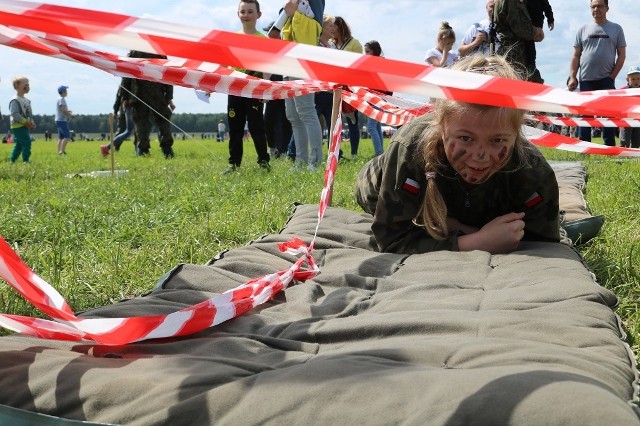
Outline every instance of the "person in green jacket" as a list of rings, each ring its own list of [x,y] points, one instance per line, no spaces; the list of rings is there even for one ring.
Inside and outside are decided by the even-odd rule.
[[[510,64],[519,71],[523,79],[543,84],[543,80],[535,64],[535,58],[530,58],[531,54],[527,46],[527,42],[541,42],[544,38],[543,28],[534,26],[524,1],[520,0],[495,0],[493,20],[500,44],[496,53],[507,58]]]
[[[360,206],[373,216],[372,230],[380,251],[411,254],[442,250],[482,250],[495,254],[515,251],[522,240],[560,242],[558,186],[554,172],[537,148],[524,138],[521,132],[525,111],[510,108],[479,105],[440,99],[435,102],[432,113],[416,119],[404,126],[396,133],[384,154],[369,161],[359,173],[356,188],[356,197]],[[518,75],[502,56],[471,55],[456,63],[453,69],[515,79]]]

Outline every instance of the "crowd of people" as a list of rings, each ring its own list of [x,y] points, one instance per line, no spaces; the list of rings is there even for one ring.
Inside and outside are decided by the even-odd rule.
[[[257,154],[257,166],[269,172],[271,158],[291,158],[298,169],[316,170],[323,160],[323,137],[329,133],[333,103],[332,92],[322,92],[283,100],[262,101],[228,94],[227,118],[213,125],[219,142],[228,141],[229,153],[227,174],[238,170],[242,162],[244,143],[249,135]],[[545,19],[549,32],[555,29],[553,10],[548,0],[485,0],[487,16],[467,28],[456,50],[456,33],[448,21],[442,21],[436,35],[435,45],[427,50],[424,61],[432,66],[452,68],[459,62],[473,55],[503,57],[520,79],[541,83],[545,82],[537,66],[536,44],[543,41]],[[259,0],[239,0],[237,14],[241,33],[254,36],[275,38],[361,54],[383,56],[382,47],[376,39],[363,44],[354,36],[345,17],[330,15],[325,8],[325,0],[287,0],[281,9],[279,19],[259,30],[256,23],[262,16]],[[117,134],[111,143],[99,146],[105,158],[112,149],[118,151],[125,140],[132,138],[136,154],[142,156],[150,155],[150,136],[152,125],[156,127],[162,153],[166,159],[174,158],[171,116],[174,109],[172,85],[124,77],[117,91],[113,110],[118,124]],[[589,0],[593,21],[582,26],[575,36],[574,49],[569,65],[567,89],[585,91],[615,88],[615,79],[623,68],[626,56],[626,43],[623,28],[607,19],[608,0]],[[16,95],[10,104],[11,128],[15,145],[10,158],[14,163],[21,154],[24,161],[29,161],[31,149],[29,131],[34,129],[30,104],[25,95],[30,91],[27,77],[17,77],[14,81]],[[376,157],[384,152],[384,137],[380,123],[369,118],[365,126],[360,126],[360,114],[350,105],[343,103],[344,124],[348,131],[351,156],[347,158],[340,150],[340,159],[357,158],[362,127],[371,138]],[[62,85],[57,89],[60,96],[56,106],[55,120],[58,133],[58,154],[64,155],[71,136],[68,122],[73,116],[66,103],[68,86]],[[640,147],[640,128],[622,128],[619,133],[622,146]],[[246,74],[275,81],[294,80],[298,76],[268,75],[257,71],[241,69]],[[640,66],[632,66],[627,73],[628,88],[640,87]],[[615,128],[608,127],[601,130],[605,145],[615,145]],[[131,50],[129,56],[135,58],[167,58],[163,56]],[[579,128],[579,139],[591,141],[592,128]],[[391,93],[371,88],[382,95]]]

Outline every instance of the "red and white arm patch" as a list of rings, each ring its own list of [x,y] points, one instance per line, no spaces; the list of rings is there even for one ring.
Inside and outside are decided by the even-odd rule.
[[[541,197],[539,193],[535,192],[525,201],[525,204],[527,208],[531,208],[543,201],[543,198]]]
[[[416,181],[410,178],[407,178],[403,184],[402,189],[413,194],[418,194],[420,190],[420,184]]]

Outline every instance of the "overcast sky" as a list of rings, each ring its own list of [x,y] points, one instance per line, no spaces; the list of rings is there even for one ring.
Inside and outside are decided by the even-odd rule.
[[[425,51],[434,46],[437,31],[442,21],[447,19],[457,34],[456,50],[469,25],[486,17],[485,0],[397,0],[384,2],[371,0],[326,0],[326,13],[343,17],[350,25],[354,36],[363,44],[372,39],[379,40],[386,57],[411,62],[423,63]],[[62,84],[70,86],[67,99],[70,109],[76,114],[111,113],[119,78],[88,66],[26,52],[0,45],[0,53],[2,60],[0,91],[1,107],[6,112],[9,99],[15,94],[11,85],[12,77],[19,74],[27,75],[31,82],[31,98],[35,114],[54,114],[57,97],[56,88]],[[78,0],[52,0],[47,3],[93,9],[214,29],[237,31],[240,27],[236,13],[238,0],[172,0],[125,0],[96,1]],[[580,26],[592,20],[588,0],[551,0],[555,18],[555,28],[552,32],[545,26],[545,40],[537,45],[538,66],[547,85],[565,87],[575,35]],[[627,69],[632,65],[640,65],[640,31],[635,27],[640,21],[640,11],[637,0],[611,0],[608,19],[623,26],[627,42],[627,58],[624,68],[616,82],[616,87],[624,86]],[[176,112],[205,113],[225,112],[226,108],[226,94],[213,94],[210,105],[198,100],[192,89],[175,87]],[[262,17],[258,22],[259,27],[265,26],[275,19],[284,0],[261,0]],[[102,50],[118,53],[127,53],[115,48],[101,46]]]

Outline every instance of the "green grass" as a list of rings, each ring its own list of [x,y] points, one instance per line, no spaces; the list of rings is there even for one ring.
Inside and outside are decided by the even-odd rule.
[[[220,175],[227,166],[227,143],[196,139],[175,142],[176,159],[168,161],[161,157],[157,141],[152,141],[152,156],[148,158],[135,157],[131,143],[127,141],[116,155],[115,169],[129,170],[127,174],[117,177],[66,177],[86,172],[110,169],[111,163],[99,154],[99,142],[74,142],[69,145],[66,156],[57,156],[54,142],[35,141],[31,164],[8,164],[10,145],[0,144],[0,233],[14,248],[31,268],[60,292],[77,312],[149,292],[160,276],[179,263],[204,264],[222,250],[238,247],[262,235],[276,232],[284,225],[294,202],[318,203],[323,183],[323,172],[295,172],[289,159],[272,160],[271,174],[259,169],[252,144],[245,144],[245,159],[239,171],[227,176]],[[579,248],[601,284],[612,290],[621,299],[617,312],[622,318],[636,356],[640,353],[640,246],[640,162],[548,150],[543,150],[549,159],[584,161],[589,171],[586,198],[592,212],[607,217],[600,237]],[[359,211],[353,196],[355,177],[361,167],[373,154],[371,140],[361,140],[359,159],[340,164],[336,178],[332,205]],[[0,312],[28,315],[38,315],[30,305],[3,283],[0,287]]]

